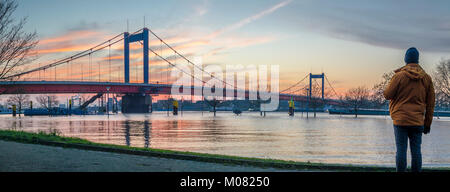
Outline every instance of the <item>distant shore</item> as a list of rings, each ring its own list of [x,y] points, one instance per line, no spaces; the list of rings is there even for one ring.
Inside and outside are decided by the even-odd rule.
[[[396,170],[392,167],[366,166],[339,164],[328,164],[304,162],[286,161],[282,160],[268,159],[252,158],[232,156],[211,154],[187,152],[147,148],[130,147],[126,146],[95,143],[82,139],[76,138],[62,137],[55,133],[32,133],[20,131],[6,130],[0,130],[0,140],[11,141],[23,143],[36,144],[78,149],[93,151],[109,152],[123,154],[144,156],[194,161],[209,163],[217,163],[227,165],[247,166],[252,167],[269,168],[298,171],[346,171],[369,172],[391,172]],[[450,168],[424,168],[424,171],[450,171]]]

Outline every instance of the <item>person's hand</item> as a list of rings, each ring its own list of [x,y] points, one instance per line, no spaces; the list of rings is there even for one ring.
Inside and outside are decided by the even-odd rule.
[[[423,133],[426,134],[430,133],[430,131],[431,127],[429,126],[424,126],[424,130]]]

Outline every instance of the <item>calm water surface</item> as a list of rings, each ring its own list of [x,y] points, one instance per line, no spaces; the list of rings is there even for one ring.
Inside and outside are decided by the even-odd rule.
[[[217,117],[213,117],[212,113],[190,112],[184,112],[182,116],[168,116],[164,111],[145,115],[111,115],[109,119],[105,116],[90,116],[28,117],[14,118],[9,115],[0,116],[0,129],[12,129],[32,132],[57,130],[62,136],[77,137],[100,143],[114,144],[175,150],[252,157],[327,163],[341,163],[395,166],[395,145],[392,121],[389,117],[381,116],[361,116],[356,119],[351,116],[346,116],[319,114],[317,118],[311,118],[307,119],[298,113],[292,118],[285,113],[267,113],[267,117],[262,117],[257,113],[245,113],[239,117],[227,112],[218,112]],[[423,136],[423,160],[424,166],[443,167],[450,167],[450,117],[433,120],[431,134]]]

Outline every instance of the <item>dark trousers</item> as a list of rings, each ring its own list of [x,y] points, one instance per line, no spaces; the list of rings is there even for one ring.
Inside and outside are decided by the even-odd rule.
[[[292,116],[294,115],[294,109],[291,107],[289,107],[289,115]]]
[[[178,115],[178,107],[175,107],[174,105],[173,110],[173,115]]]
[[[420,172],[422,167],[422,158],[421,149],[422,135],[424,128],[423,126],[398,126],[394,125],[394,129],[396,145],[397,152],[396,153],[396,166],[397,172],[405,172],[407,167],[407,157],[408,139],[409,139],[411,154],[411,170],[414,172]]]

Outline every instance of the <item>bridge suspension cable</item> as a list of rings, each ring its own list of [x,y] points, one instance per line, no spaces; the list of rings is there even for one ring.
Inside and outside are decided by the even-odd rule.
[[[228,85],[234,88],[235,89],[237,89],[235,85],[232,85],[225,81],[214,76],[213,74],[206,71],[201,67],[200,67],[192,62],[183,55],[180,53],[167,43],[155,33],[150,29],[148,29],[150,33],[160,40],[160,42],[164,44],[176,54],[174,55],[178,55],[178,56],[186,61],[193,66],[205,73],[209,75],[210,77],[218,80],[226,85]],[[164,59],[167,63],[169,61],[165,59]],[[168,63],[170,64],[175,67],[172,63]],[[202,80],[200,80],[204,83],[206,83]],[[203,79],[203,75],[202,77],[201,79]],[[162,58],[161,56],[158,57]],[[193,77],[192,74],[191,76]],[[200,78],[195,78],[198,79]]]
[[[56,82],[57,76],[62,76],[56,72],[56,66],[64,64],[67,64],[67,72],[72,74],[76,73],[72,68],[73,61],[88,55],[89,59],[88,63],[90,68],[86,69],[81,68],[81,76],[82,80],[92,80],[96,77],[92,75],[94,62],[92,60],[93,54],[101,50],[108,49],[107,57],[109,66],[105,71],[109,71],[109,81],[112,81],[111,73],[112,75],[111,60],[111,46],[125,39],[124,33],[121,33],[107,40],[88,49],[64,58],[55,61],[45,65],[39,63],[39,67],[7,76],[6,79],[11,79],[34,72],[39,72],[39,80],[41,75],[41,71],[43,71],[43,75],[51,77],[51,72],[47,69],[54,67],[54,77]],[[238,89],[235,85],[216,77],[213,73],[206,71],[200,66],[197,65],[183,55],[170,45],[154,32],[148,28],[148,31],[160,41],[160,53],[149,47],[149,51],[169,65],[178,69],[183,73],[202,82],[204,85],[208,83],[203,80],[203,74],[209,75],[211,78],[216,79],[225,86],[229,86],[235,89]],[[202,72],[201,77],[196,77],[196,74],[181,69],[176,63],[179,57],[180,58],[188,63]],[[294,93],[306,89],[306,87],[300,87],[309,74],[308,74],[297,82],[279,93]],[[166,58],[163,55],[163,44],[173,51],[174,56]],[[325,78],[328,84],[336,96],[339,96],[329,81],[329,80],[325,74]],[[98,62],[98,80],[101,81],[101,69],[100,62]],[[166,80],[169,84],[169,70],[166,70]],[[89,73],[90,78],[83,79],[83,73]],[[128,38],[144,30],[145,29],[141,29],[128,36]],[[162,82],[163,77],[162,72],[160,76]],[[45,74],[47,70],[50,75]],[[174,62],[169,60],[175,60],[175,64]],[[89,72],[83,71],[85,70],[89,70]],[[138,41],[142,44],[144,43]]]
[[[307,75],[299,81],[293,85],[287,88],[282,91],[279,92],[282,93],[283,93],[297,86],[301,83],[307,78],[309,74]],[[292,92],[287,92],[289,93],[293,92],[291,91]]]
[[[165,58],[163,57],[155,51],[153,49],[149,48],[149,51],[156,55],[158,57],[166,62],[170,65],[178,69],[182,72],[190,76],[199,80],[205,84],[207,84],[205,83],[207,82],[203,81],[203,79],[195,77],[195,75],[190,74],[192,73],[187,72],[176,66],[176,64],[174,64]],[[168,75],[166,75],[166,78],[168,78]]]
[[[5,77],[5,79],[10,79],[34,72],[43,70],[67,63],[94,53],[104,49],[113,45],[123,40],[124,38],[124,33],[121,33],[107,40],[88,49],[84,51],[75,54],[64,58],[43,66],[41,66],[37,68],[29,70],[19,73],[15,74]],[[144,29],[141,29],[137,31],[132,34],[136,34]]]
[[[339,94],[337,94],[337,93],[330,82],[329,81],[326,75],[325,74],[325,78],[328,84],[334,93],[336,97],[337,96],[339,99]]]
[[[8,79],[21,76],[27,74],[38,71],[47,69],[53,67],[70,62],[83,57],[90,54],[97,52],[101,50],[122,40],[124,39],[122,38],[120,39],[115,41],[105,46],[101,46],[109,42],[107,41],[106,41],[91,48],[71,56],[61,59],[41,67],[30,70],[16,74],[5,77],[5,79]],[[118,35],[110,39],[112,40],[116,39],[118,37],[123,34],[123,33]]]
[[[301,87],[301,88],[291,91],[290,91],[287,93],[294,94],[299,91],[308,89],[305,87]]]

